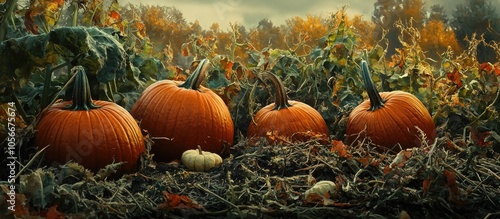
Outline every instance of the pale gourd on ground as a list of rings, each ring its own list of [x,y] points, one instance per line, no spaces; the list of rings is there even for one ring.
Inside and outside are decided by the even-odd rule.
[[[181,162],[185,165],[188,170],[194,171],[205,172],[210,170],[221,165],[222,163],[222,159],[218,154],[206,151],[202,151],[201,147],[199,145],[197,149],[186,150],[188,151],[183,152],[181,159]]]
[[[318,195],[322,197],[328,197],[326,198],[333,197],[334,197],[338,195],[337,188],[335,183],[331,181],[323,180],[325,181],[320,181],[315,184],[314,186],[307,190],[306,190],[304,194],[306,199],[311,195]],[[328,192],[329,196],[325,196]]]

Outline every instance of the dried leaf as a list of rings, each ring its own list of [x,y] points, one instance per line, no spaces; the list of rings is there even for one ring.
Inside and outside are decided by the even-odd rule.
[[[390,168],[394,168],[395,166],[402,167],[403,167],[405,162],[411,157],[412,151],[400,151],[391,163],[390,166]]]
[[[64,0],[35,0],[30,2],[29,8],[25,11],[25,19],[24,23],[28,31],[34,34],[39,34],[39,26],[45,27],[45,31],[50,31],[58,21],[61,9],[64,3]]]
[[[370,164],[371,158],[367,157],[359,157],[361,158],[356,158],[357,161],[363,166],[368,166]]]
[[[189,44],[187,43],[183,43],[181,46],[181,52],[182,56],[186,57],[189,56],[190,52],[189,48]]]
[[[158,205],[158,209],[163,210],[170,211],[174,211],[175,209],[184,208],[188,208],[201,209],[201,206],[196,203],[184,195],[174,194],[168,193],[167,191],[163,191],[164,202]]]
[[[453,71],[454,72],[447,73],[447,78],[453,82],[459,88],[461,88],[463,86],[462,81],[462,76],[458,68],[455,67]]]
[[[121,19],[121,15],[116,11],[115,10],[111,10],[109,13],[109,17],[113,19],[115,23],[116,22],[119,21]]]
[[[403,69],[405,62],[405,51],[404,49],[400,49],[396,48],[396,50],[397,54],[393,54],[391,57],[391,61],[388,65],[392,68],[392,67],[396,67],[396,66],[400,68],[401,69]]]
[[[306,196],[304,202],[307,204],[311,203],[313,204],[317,204],[322,202],[324,198],[324,196],[314,193],[312,194],[310,194]]]
[[[467,199],[466,194],[463,194],[459,188],[459,186],[456,179],[456,175],[455,172],[446,169],[443,171],[443,175],[445,176],[447,184],[448,190],[448,200],[449,202],[459,206],[463,206],[467,204],[466,197]]]
[[[136,34],[141,40],[145,38],[146,36],[146,27],[144,23],[139,21],[136,21],[134,24],[135,28],[135,32]]]
[[[235,82],[233,83],[232,83],[228,86],[224,87],[222,96],[220,94],[221,97],[231,110],[234,105],[232,104],[235,104],[233,100],[234,100],[234,98],[238,96],[238,95],[241,90],[239,83]]]
[[[485,71],[489,73],[493,70],[493,66],[492,64],[488,62],[485,62],[480,64],[480,68],[479,69],[483,71]]]
[[[383,175],[385,176],[390,173],[392,172],[392,168],[388,165],[384,167],[383,171]]]
[[[477,131],[476,133],[472,135],[475,141],[479,146],[484,147],[492,146],[493,142],[485,140],[491,135],[491,132],[489,131],[478,133]]]
[[[274,143],[278,142],[280,143],[284,143],[291,144],[292,143],[290,137],[284,136],[279,134],[278,131],[268,131],[267,133],[266,131],[266,136],[269,141]]]
[[[444,169],[443,173],[446,179],[448,188],[449,188],[450,196],[457,196],[459,192],[459,189],[456,180],[455,173],[449,170]]]
[[[238,63],[237,62],[237,66],[235,70],[237,78],[240,79],[242,79],[243,76],[245,76],[245,74],[242,66]]]
[[[103,10],[104,0],[93,0],[91,1],[86,1],[85,10],[86,8],[87,12],[86,14],[85,12],[82,20],[82,23],[88,26],[103,26],[104,17],[103,14]]]
[[[303,142],[311,140],[316,140],[320,142],[320,144],[328,144],[329,142],[329,138],[328,136],[324,134],[320,134],[315,132],[308,131],[306,132],[297,132],[292,135],[291,138],[293,142]]]
[[[386,155],[380,154],[380,158],[378,159],[372,159],[371,165],[375,167],[378,167],[382,161],[386,159],[388,157],[384,156]]]
[[[277,182],[275,186],[275,190],[279,192],[283,190],[283,183],[284,182],[281,181]]]
[[[489,62],[484,62],[486,63],[481,63],[479,69],[482,71],[484,71],[491,74],[494,73],[496,77],[500,76],[500,70],[496,65],[492,64]]]
[[[434,179],[429,175],[423,180],[422,189],[424,195],[428,194],[429,191],[432,183]]]
[[[57,204],[49,208],[46,214],[45,218],[48,219],[64,219],[65,217],[65,215],[57,210],[58,205]]]
[[[332,146],[330,151],[338,154],[340,158],[341,157],[348,158],[352,158],[352,155],[348,154],[347,147],[342,141],[336,140],[332,140]]]
[[[224,72],[224,74],[228,80],[231,79],[232,68],[234,64],[232,61],[231,61],[227,59],[229,58],[225,57],[220,60],[220,64]]]

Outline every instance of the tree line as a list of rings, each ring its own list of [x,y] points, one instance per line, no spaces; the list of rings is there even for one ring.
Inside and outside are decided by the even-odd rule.
[[[386,56],[389,57],[397,53],[397,49],[402,47],[400,37],[406,37],[398,24],[412,27],[419,31],[419,44],[423,51],[427,51],[427,57],[434,59],[439,59],[441,54],[450,49],[457,53],[468,47],[471,39],[476,38],[479,42],[476,57],[479,62],[497,62],[496,52],[488,44],[495,42],[500,42],[500,18],[495,7],[487,0],[465,0],[455,8],[449,17],[444,6],[439,4],[428,6],[421,0],[378,0],[374,3],[375,9],[370,20],[364,20],[360,15],[346,18],[346,22],[359,36],[359,45],[368,48],[376,44],[380,44],[386,48]],[[284,25],[275,25],[271,20],[264,18],[255,27],[249,28],[237,23],[232,23],[230,30],[221,30],[219,24],[215,23],[208,29],[203,29],[197,21],[187,22],[182,13],[173,6],[129,5],[122,9],[139,15],[146,28],[148,37],[157,47],[168,46],[172,51],[172,59],[180,63],[182,59],[182,45],[191,40],[214,40],[214,52],[218,54],[226,54],[233,49],[237,57],[245,55],[232,45],[239,42],[258,50],[266,48],[285,49],[293,50],[298,53],[306,54],[318,45],[320,39],[328,33],[330,26],[338,20],[334,12],[330,17],[323,17],[315,15],[298,16],[287,19]]]

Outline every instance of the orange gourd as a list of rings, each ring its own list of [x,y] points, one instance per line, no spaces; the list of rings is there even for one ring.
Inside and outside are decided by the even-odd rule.
[[[351,145],[358,141],[362,141],[368,137],[381,151],[390,150],[397,152],[401,149],[414,147],[418,147],[422,144],[419,129],[425,134],[427,143],[432,144],[435,139],[437,134],[435,125],[431,116],[421,101],[413,95],[405,91],[378,92],[369,74],[367,62],[363,60],[361,63],[362,71],[362,76],[369,99],[364,101],[353,110],[348,117],[347,130],[346,129],[347,144]]]
[[[131,114],[140,121],[141,128],[146,129],[153,138],[155,143],[152,147],[151,151],[154,155],[154,160],[167,162],[181,158],[182,153],[187,150],[194,149],[200,146],[206,151],[223,155],[228,151],[233,142],[234,126],[229,110],[222,99],[210,89],[200,85],[204,78],[206,70],[209,65],[209,61],[206,59],[200,61],[196,69],[185,82],[170,80],[164,80],[156,82],[148,87],[143,93],[132,109]]]
[[[63,164],[71,160],[95,172],[111,163],[126,162],[116,174],[133,172],[137,169],[139,158],[145,149],[145,145],[142,133],[135,119],[122,107],[112,102],[92,100],[90,93],[90,86],[84,68],[78,65],[71,70],[75,73],[72,101],[65,101],[53,104],[42,113],[36,126],[35,143],[40,149],[49,146],[45,149],[44,159],[49,164]]]
[[[326,123],[321,115],[317,110],[306,104],[298,101],[288,100],[284,87],[280,79],[275,75],[266,71],[262,75],[264,79],[267,79],[271,81],[275,89],[276,94],[275,103],[270,104],[259,110],[255,115],[247,130],[247,137],[265,137],[270,141],[274,142],[274,140],[270,138],[269,133],[274,133],[279,136],[283,136],[292,140],[305,141],[311,139],[304,135],[300,134],[302,133],[309,132],[325,136],[330,135]]]

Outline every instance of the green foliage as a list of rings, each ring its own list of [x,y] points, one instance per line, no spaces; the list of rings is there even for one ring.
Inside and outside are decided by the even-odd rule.
[[[52,30],[49,34],[49,41],[57,46],[67,49],[76,60],[71,65],[81,65],[85,67],[87,73],[97,75],[98,82],[105,83],[117,78],[121,78],[125,74],[126,64],[125,51],[121,44],[111,35],[113,30],[108,29],[106,34],[106,29],[100,29],[93,27],[63,27]]]
[[[12,83],[15,90],[20,84],[13,83],[22,80],[29,80],[32,73],[36,68],[42,68],[49,64],[57,64],[64,61],[69,62],[73,65],[84,65],[88,70],[88,74],[95,74],[100,82],[104,83],[123,76],[125,72],[125,51],[119,42],[111,35],[103,31],[96,28],[74,27],[63,27],[52,30],[49,34],[31,35],[18,38],[9,39],[0,44],[0,55],[1,71],[6,73],[1,75],[4,83]],[[61,60],[57,57],[61,54]]]
[[[0,71],[2,72],[1,77],[0,87],[12,86],[13,90],[17,88],[27,81],[30,77],[32,71],[37,67],[43,67],[48,64],[52,64],[51,60],[46,58],[51,52],[52,54],[51,48],[47,48],[49,38],[48,35],[29,35],[24,37],[8,39],[0,44]]]
[[[54,174],[41,169],[37,169],[32,173],[28,175],[25,175],[23,181],[27,183],[22,186],[19,192],[25,194],[28,198],[33,207],[40,208],[45,208],[49,204],[53,202],[55,198],[56,198],[54,194],[56,183],[56,179]]]

